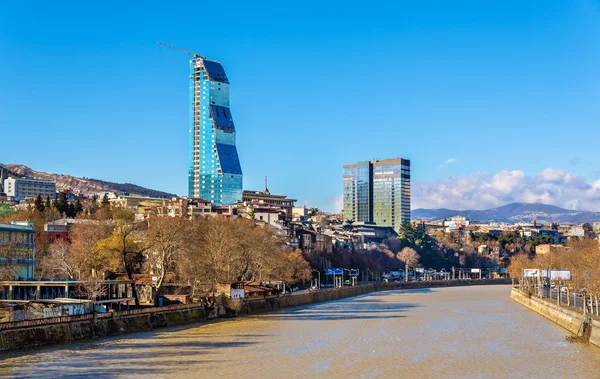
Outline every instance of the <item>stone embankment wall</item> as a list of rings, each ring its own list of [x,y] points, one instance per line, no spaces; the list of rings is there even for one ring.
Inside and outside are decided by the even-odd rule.
[[[202,305],[192,304],[100,314],[55,318],[16,322],[0,323],[0,351],[13,350],[62,343],[150,330],[156,328],[199,322],[222,317],[231,317],[231,310],[206,308]],[[398,283],[378,283],[303,293],[299,294],[244,301],[239,313],[246,314],[266,312],[278,309],[301,306],[341,299],[378,291],[459,286],[502,284],[510,284],[510,279],[496,279],[492,280],[462,280]]]
[[[581,336],[584,328],[583,323],[588,322],[586,328],[592,328],[588,330],[589,336],[589,342],[594,345],[600,347],[600,320],[596,317],[587,315],[585,319],[582,312],[583,311],[563,306],[559,306],[556,302],[538,298],[530,295],[515,288],[511,290],[511,299],[525,306],[569,331],[572,334]]]
[[[178,325],[207,320],[207,312],[204,306],[200,305],[177,306],[120,312],[89,315],[45,319],[5,323],[0,323],[0,351],[10,350],[63,343],[100,337],[105,337],[134,332],[145,331],[155,328]]]

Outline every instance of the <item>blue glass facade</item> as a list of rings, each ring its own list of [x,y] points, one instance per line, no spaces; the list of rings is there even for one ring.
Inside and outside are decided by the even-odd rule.
[[[190,197],[201,197],[217,205],[225,205],[234,203],[242,200],[242,172],[236,147],[235,127],[229,106],[229,81],[221,64],[217,62],[199,58],[190,61],[190,94],[191,104],[190,111],[189,146],[190,156],[188,193]]]

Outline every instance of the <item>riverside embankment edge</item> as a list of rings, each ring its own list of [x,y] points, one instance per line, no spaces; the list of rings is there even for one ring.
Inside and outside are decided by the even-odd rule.
[[[581,311],[558,305],[556,302],[538,298],[530,295],[518,289],[513,288],[510,295],[511,299],[523,305],[565,329],[575,336],[582,334],[582,325],[584,321],[584,317]],[[592,316],[586,316],[589,328],[592,328],[589,332],[589,343],[600,348],[600,319]]]
[[[7,351],[69,343],[77,341],[108,337],[152,330],[153,329],[231,318],[231,313],[218,308],[211,308],[200,305],[188,305],[136,310],[135,311],[107,313],[103,314],[67,317],[0,324],[0,351]],[[245,301],[238,314],[254,314],[343,299],[375,292],[393,290],[482,285],[503,285],[510,284],[510,279],[494,279],[490,280],[461,280],[395,283],[377,283],[310,292],[292,295]]]

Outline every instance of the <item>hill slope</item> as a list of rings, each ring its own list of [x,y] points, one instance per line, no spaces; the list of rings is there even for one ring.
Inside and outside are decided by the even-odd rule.
[[[445,218],[450,218],[456,215],[462,215],[468,217],[471,221],[490,222],[506,222],[510,223],[523,222],[532,222],[536,220],[543,223],[549,223],[553,222],[565,224],[578,224],[588,222],[590,223],[600,221],[600,213],[583,211],[570,210],[551,205],[537,203],[533,204],[523,203],[511,203],[501,207],[485,210],[468,210],[434,209],[416,209],[411,212],[412,220],[418,220],[441,221]]]
[[[134,195],[146,196],[162,198],[170,198],[176,195],[151,189],[128,183],[118,183],[86,178],[80,178],[68,175],[60,174],[52,174],[36,171],[24,165],[11,164],[1,165],[13,173],[22,176],[30,177],[36,179],[47,180],[51,180],[55,182],[58,190],[70,190],[74,193],[79,193],[88,196],[104,191],[108,191],[115,192],[120,194],[127,193]]]
[[[4,176],[5,179],[9,177],[20,177],[24,176],[10,170],[1,164],[0,163],[0,168],[3,168],[3,172]]]

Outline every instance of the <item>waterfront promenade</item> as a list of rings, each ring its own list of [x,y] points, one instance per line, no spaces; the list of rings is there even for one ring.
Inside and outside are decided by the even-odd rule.
[[[511,285],[493,285],[379,292],[347,299],[197,326],[173,328],[40,350],[5,353],[0,360],[0,377],[51,377],[83,375],[93,377],[121,377],[130,376],[219,378],[227,377],[268,378],[286,377],[367,378],[372,377],[435,378],[580,377],[594,377],[600,370],[600,349],[588,345],[565,342],[567,331],[509,299]]]

